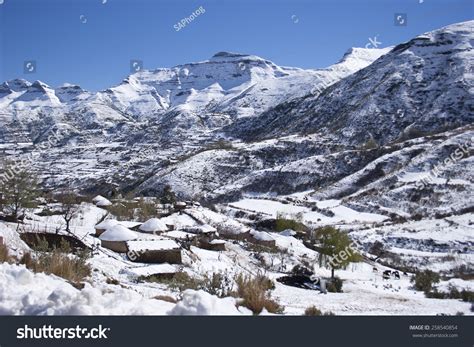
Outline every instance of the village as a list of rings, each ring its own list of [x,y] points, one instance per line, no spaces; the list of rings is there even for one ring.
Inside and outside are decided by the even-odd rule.
[[[20,263],[29,266],[24,254],[40,260],[47,253],[65,248],[69,258],[83,259],[77,273],[84,271],[84,275],[66,281],[82,293],[89,285],[104,293],[118,293],[117,289],[138,293],[140,301],[158,301],[161,305],[140,304],[139,314],[196,313],[196,307],[211,297],[221,303],[212,305],[221,309],[200,311],[200,314],[303,314],[309,315],[360,314],[462,314],[470,312],[471,304],[459,295],[457,300],[441,293],[455,290],[468,296],[472,294],[472,281],[446,277],[439,282],[436,291],[443,299],[426,296],[422,289],[414,287],[415,270],[392,265],[382,260],[383,251],[379,244],[368,250],[350,240],[331,257],[321,256],[327,253],[322,243],[313,238],[315,232],[324,232],[328,238],[336,229],[328,225],[358,224],[362,231],[369,226],[387,224],[387,218],[381,215],[362,213],[343,208],[333,201],[319,203],[320,208],[305,209],[304,205],[313,203],[297,195],[287,198],[285,203],[267,199],[245,199],[235,203],[206,207],[195,201],[164,200],[152,197],[124,198],[108,198],[98,195],[92,198],[71,201],[62,197],[44,199],[33,209],[27,210],[19,223],[0,222],[0,241]],[[261,301],[255,304],[251,295],[260,295]]]

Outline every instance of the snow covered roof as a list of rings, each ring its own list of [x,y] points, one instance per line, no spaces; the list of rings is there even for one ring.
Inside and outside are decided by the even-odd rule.
[[[217,229],[207,224],[202,224],[204,225],[198,225],[185,228],[183,229],[188,232],[197,234],[214,233],[218,230]]]
[[[108,229],[120,223],[116,220],[114,220],[108,219],[110,220],[105,220],[95,226],[95,229]]]
[[[188,237],[192,239],[193,238],[197,235],[178,230],[174,230],[162,234],[160,235],[165,236],[170,238],[179,239],[185,239]]]
[[[100,195],[98,195],[91,200],[93,201],[91,202],[96,203],[100,201],[106,199],[104,200],[108,200],[106,198]]]
[[[179,249],[180,247],[175,241],[171,240],[140,240],[136,241],[131,241],[126,243],[130,252],[138,252],[146,250],[152,251],[165,250],[170,250]]]
[[[99,195],[92,199],[96,206],[103,207],[112,205],[112,203],[107,199],[106,198]]]
[[[227,243],[223,240],[220,240],[217,239],[213,240],[209,243],[215,245],[219,244],[223,244]]]
[[[118,223],[128,228],[133,228],[138,226],[142,224],[141,222],[127,221],[121,221]]]
[[[99,236],[99,239],[105,241],[128,241],[133,240],[137,238],[137,234],[131,230],[128,229],[122,225],[118,224],[114,226],[113,226],[105,231],[104,233]]]
[[[249,233],[256,239],[262,241],[274,241],[274,238],[269,235],[268,233],[256,231],[257,230],[253,230]]]
[[[157,218],[152,218],[150,219],[140,226],[139,230],[145,232],[167,231],[168,229],[165,223],[159,219]]]
[[[283,236],[293,236],[297,234],[296,231],[295,231],[291,229],[286,229],[282,231],[279,234]]]

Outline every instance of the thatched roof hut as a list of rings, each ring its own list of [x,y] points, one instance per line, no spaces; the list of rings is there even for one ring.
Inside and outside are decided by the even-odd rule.
[[[252,243],[268,247],[276,247],[276,242],[274,238],[267,233],[254,230],[251,230],[247,235],[247,240]]]
[[[152,233],[156,234],[167,231],[168,229],[167,225],[164,222],[157,218],[151,218],[139,227],[139,231],[146,233]]]
[[[134,231],[130,230],[123,226],[119,224],[107,229],[107,230],[99,236],[99,238],[103,247],[107,248],[119,253],[126,253],[128,250],[127,245],[127,241],[129,241],[137,239],[137,235]]]
[[[104,197],[100,195],[98,195],[92,200],[95,205],[99,207],[106,207],[112,205],[112,204],[109,200]]]
[[[109,229],[118,224],[120,223],[116,220],[108,219],[109,220],[105,220],[98,224],[94,227],[96,231],[96,236],[99,236],[108,229]]]

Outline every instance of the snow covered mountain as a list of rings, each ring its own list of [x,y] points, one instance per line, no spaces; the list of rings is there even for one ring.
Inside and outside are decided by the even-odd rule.
[[[243,120],[230,126],[226,133],[232,136],[237,136],[250,140],[262,139],[297,133],[330,133],[341,142],[353,144],[360,144],[371,139],[383,144],[415,134],[426,134],[471,123],[474,121],[474,101],[472,97],[474,82],[474,53],[472,46],[474,20],[466,23],[457,24],[421,35],[408,42],[399,45],[368,67],[339,82],[327,89],[320,95],[310,95],[284,103],[264,114],[257,119]]]
[[[11,80],[0,85],[0,157],[24,162],[42,178],[44,189],[73,188],[85,194],[102,194],[118,205],[125,201],[126,193],[152,200],[161,196],[165,187],[169,185],[181,200],[192,200],[185,208],[162,218],[173,226],[173,235],[204,225],[233,235],[249,233],[274,240],[279,253],[261,251],[233,238],[225,241],[227,250],[219,253],[194,247],[184,250],[184,265],[195,275],[207,274],[217,264],[220,271],[257,273],[269,270],[274,279],[297,265],[315,263],[319,253],[289,230],[278,232],[267,227],[280,216],[299,222],[309,231],[328,224],[346,232],[366,256],[378,240],[385,248],[384,264],[370,259],[340,272],[348,286],[330,300],[300,288],[289,289],[277,282],[276,294],[292,314],[300,314],[308,301],[339,314],[407,314],[468,313],[471,305],[460,301],[428,298],[414,292],[408,275],[391,285],[378,283],[374,271],[432,269],[447,276],[438,287],[448,292],[454,282],[472,291],[474,193],[473,154],[474,144],[474,20],[427,32],[395,47],[383,49],[351,48],[339,62],[325,69],[311,70],[283,67],[258,56],[221,52],[206,61],[134,73],[118,85],[94,94],[69,83],[55,89],[39,81]],[[104,297],[98,289],[89,292],[95,310],[84,304],[78,312],[103,312],[102,305],[129,294],[131,305],[110,312],[122,313],[168,313],[175,305],[168,302],[154,304],[142,299],[170,293],[169,288],[137,284],[137,275],[152,274],[152,267],[140,266],[104,250],[90,261],[97,270],[93,285],[107,290],[114,282],[126,284],[123,291]],[[49,285],[36,296],[47,299],[55,288],[63,288],[64,302],[57,311],[71,313],[68,299],[82,301],[83,292],[61,281],[4,264],[0,266],[0,278],[10,284],[23,275],[25,284],[44,279]],[[92,246],[97,239],[90,234],[104,210],[83,202],[80,215],[73,224],[75,235]],[[3,300],[11,306],[10,314],[28,313],[31,305],[24,305],[31,288],[23,286],[18,295],[5,289]],[[61,229],[61,217],[50,215],[53,202],[45,215],[30,213],[24,225],[54,230]],[[0,222],[0,233],[15,252],[25,246],[11,224]],[[315,266],[317,275],[327,276],[329,270]]]
[[[100,190],[105,194],[117,189],[145,194],[157,194],[168,183],[183,197],[203,198],[229,201],[247,193],[283,194],[327,187],[365,168],[380,157],[397,150],[399,143],[421,137],[431,144],[429,136],[471,124],[473,111],[472,34],[473,21],[453,25],[421,35],[392,49],[350,49],[339,62],[326,69],[311,70],[283,67],[256,56],[222,52],[205,61],[132,74],[119,85],[97,93],[90,93],[77,86],[67,85],[54,89],[38,81],[15,80],[6,82],[0,87],[0,114],[2,147],[7,154],[24,155],[31,151],[41,158],[35,165],[49,186],[72,184],[88,191]],[[47,134],[56,126],[68,126],[68,134],[46,151],[37,151],[36,146],[47,139]],[[17,142],[25,144],[20,152],[15,151]]]

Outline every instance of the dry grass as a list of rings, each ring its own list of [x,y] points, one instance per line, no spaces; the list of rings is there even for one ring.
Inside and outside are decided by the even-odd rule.
[[[304,313],[304,316],[332,316],[335,314],[330,311],[324,313],[316,307],[314,305],[307,307]]]
[[[13,261],[15,259],[11,256],[10,255],[8,249],[6,246],[7,245],[0,245],[0,263],[7,262],[9,263]]]
[[[59,277],[61,277],[73,283],[78,283],[82,281],[91,274],[91,268],[87,263],[87,259],[83,256],[78,257],[74,256],[69,257],[68,255],[58,250],[47,253],[43,253],[35,258],[29,253],[24,254],[19,263],[26,265],[25,266],[36,273],[41,272],[48,274],[53,274]]]
[[[255,314],[260,314],[264,308],[271,313],[283,313],[284,308],[271,298],[270,290],[274,289],[274,283],[268,278],[261,275],[255,277],[240,275],[236,277],[237,291],[235,295],[242,299],[240,304],[248,308]]]
[[[307,308],[306,309],[304,313],[305,316],[320,316],[322,315],[322,311],[317,308],[313,305],[314,306],[310,306]]]

